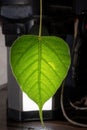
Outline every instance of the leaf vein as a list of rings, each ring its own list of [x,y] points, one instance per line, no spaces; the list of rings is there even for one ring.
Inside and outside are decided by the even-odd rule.
[[[66,70],[66,68],[67,68],[58,55],[53,48],[49,46],[47,41],[43,39],[45,41],[43,42],[44,46],[45,46],[49,49],[55,54],[57,58],[60,62],[61,63],[62,63]]]
[[[43,58],[44,62],[48,65],[55,74],[55,75],[61,79],[60,75],[56,72],[50,64]]]

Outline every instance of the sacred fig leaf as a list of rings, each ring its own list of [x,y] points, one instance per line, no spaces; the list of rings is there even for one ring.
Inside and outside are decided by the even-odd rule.
[[[10,62],[12,71],[21,89],[38,105],[40,112],[40,118],[43,123],[42,112],[42,108],[45,102],[51,97],[52,97],[60,86],[62,82],[65,78],[67,74],[70,64],[70,55],[69,48],[67,44],[63,39],[53,36],[43,36],[39,37],[34,35],[26,35],[19,37],[13,44],[11,48],[10,55]]]

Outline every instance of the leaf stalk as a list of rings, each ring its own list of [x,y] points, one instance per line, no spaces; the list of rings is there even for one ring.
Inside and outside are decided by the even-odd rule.
[[[40,18],[39,31],[39,37],[41,37],[42,31],[42,0],[40,0]]]
[[[44,128],[43,116],[42,107],[39,107],[39,114],[41,123]]]

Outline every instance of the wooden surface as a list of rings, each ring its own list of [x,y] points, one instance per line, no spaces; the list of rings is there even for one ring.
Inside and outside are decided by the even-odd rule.
[[[6,108],[7,94],[7,90],[6,88],[1,90],[0,91],[0,130],[43,130],[41,127],[41,123],[39,122],[27,122],[29,121],[25,122],[19,122],[21,123],[17,122],[13,122],[11,121],[7,123],[6,114]],[[45,125],[48,129],[45,130],[87,130],[87,128],[83,128],[75,126],[66,121],[67,122],[61,121],[48,121],[44,123],[46,124]]]

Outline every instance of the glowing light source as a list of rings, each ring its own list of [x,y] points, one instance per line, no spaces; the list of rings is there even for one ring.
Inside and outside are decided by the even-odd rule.
[[[33,102],[23,91],[23,111],[35,111],[39,110],[38,107],[35,102]],[[44,104],[43,109],[44,110],[52,110],[52,98],[51,98]]]

